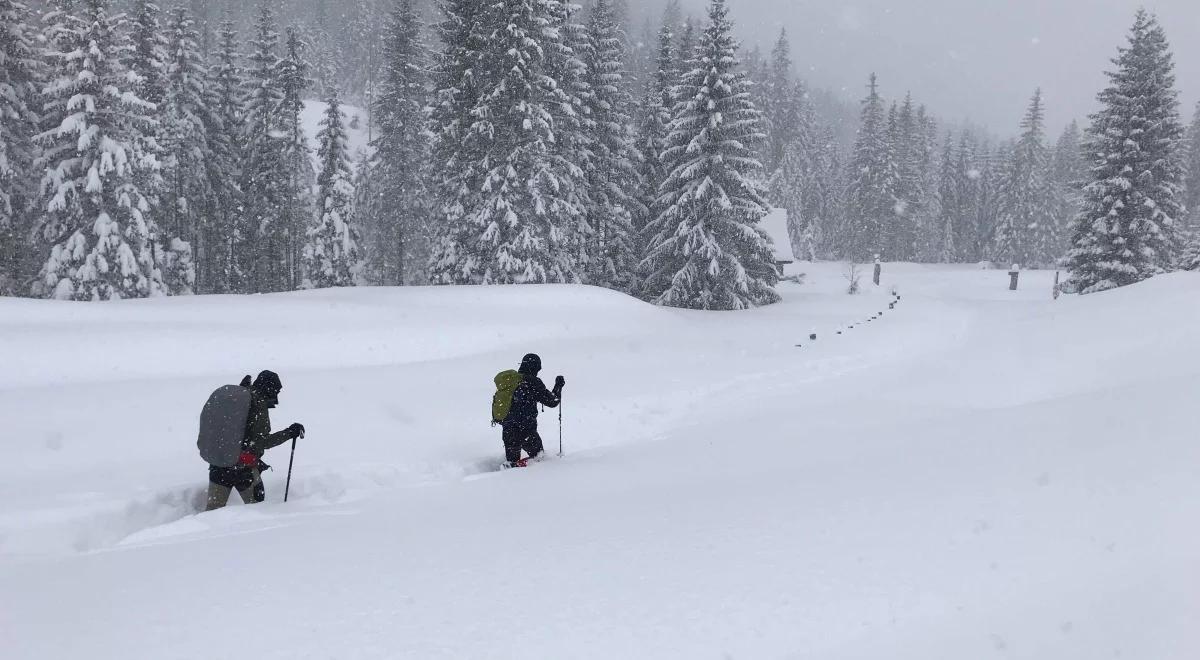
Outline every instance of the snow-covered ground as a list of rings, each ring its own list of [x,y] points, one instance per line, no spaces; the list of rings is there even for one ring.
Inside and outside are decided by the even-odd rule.
[[[746,313],[702,313],[654,308],[611,292],[579,287],[372,289],[85,304],[0,299],[0,657],[7,659],[146,658],[509,658],[1080,659],[1192,659],[1200,656],[1200,479],[1196,416],[1200,276],[1182,273],[1106,294],[1050,300],[1051,273],[1025,273],[1020,292],[1009,292],[1004,272],[950,267],[888,266],[883,289],[847,297],[839,265],[798,264],[806,282],[782,284],[783,304]],[[304,422],[289,504],[281,503],[287,446],[269,452],[268,504],[195,514],[207,473],[193,446],[199,409],[210,390],[266,367],[279,371],[285,386],[274,423]],[[566,375],[565,456],[523,470],[493,471],[502,456],[498,433],[488,426],[492,376],[532,350],[542,354],[547,376]],[[557,418],[547,411],[542,434],[557,448]],[[893,285],[902,299],[888,310]]]

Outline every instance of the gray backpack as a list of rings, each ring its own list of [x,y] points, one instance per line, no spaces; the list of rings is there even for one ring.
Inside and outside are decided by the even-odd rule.
[[[240,456],[251,402],[251,392],[248,388],[235,385],[226,385],[214,391],[205,404],[200,417],[200,424],[197,444],[201,457],[211,465],[219,467],[231,467],[237,464]]]

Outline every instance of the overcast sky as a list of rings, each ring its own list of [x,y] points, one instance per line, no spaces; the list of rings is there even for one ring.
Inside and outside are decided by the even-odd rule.
[[[728,0],[743,40],[769,45],[781,26],[788,28],[796,64],[813,83],[840,89],[854,99],[863,96],[868,72],[877,71],[885,94],[895,98],[909,89],[946,121],[972,120],[1006,136],[1014,133],[1034,88],[1042,86],[1047,103],[1049,128],[1054,133],[1073,118],[1083,119],[1095,109],[1095,96],[1105,83],[1103,72],[1124,40],[1139,5],[1158,14],[1173,47],[1184,113],[1189,120],[1195,103],[1200,97],[1200,0],[781,0]],[[694,14],[702,17],[705,0],[684,0]]]

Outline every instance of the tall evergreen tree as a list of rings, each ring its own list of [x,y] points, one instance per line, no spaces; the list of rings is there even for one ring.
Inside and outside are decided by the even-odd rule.
[[[937,261],[941,263],[954,263],[960,259],[960,252],[956,239],[956,224],[965,212],[958,169],[959,162],[955,149],[953,134],[948,132],[945,137],[942,153],[939,163],[937,187],[937,225],[939,233]]]
[[[429,257],[430,227],[429,185],[427,181],[430,150],[425,111],[429,91],[428,58],[421,40],[419,18],[411,0],[396,0],[384,36],[384,61],[374,111],[379,133],[373,144],[375,153],[370,165],[370,188],[377,191],[372,202],[358,210],[357,217],[362,218],[366,251],[369,256],[368,280],[383,285],[402,285],[422,281]]]
[[[1173,58],[1164,32],[1155,17],[1143,10],[1138,12],[1126,46],[1122,47],[1114,63],[1117,69],[1109,73],[1110,86],[1098,95],[1103,108],[1093,116],[1089,136],[1089,152],[1095,155],[1092,181],[1086,188],[1083,210],[1076,220],[1068,264],[1078,290],[1087,294],[1139,282],[1171,266],[1177,256],[1179,227],[1183,220],[1181,185],[1183,181],[1181,143],[1185,131],[1179,117]]]
[[[556,0],[510,0],[488,3],[454,0],[447,3],[443,33],[462,41],[449,41],[439,76],[440,99],[445,105],[435,117],[439,143],[437,168],[442,201],[441,232],[431,262],[431,277],[437,283],[484,284],[568,282],[579,281],[573,233],[582,212],[572,194],[583,170],[564,155],[557,143],[553,118],[568,100],[567,93],[550,74],[560,63],[550,58],[562,45],[562,5]],[[472,107],[462,105],[475,96]],[[465,17],[472,19],[457,25]]]
[[[635,236],[639,243],[638,254],[644,254],[643,236],[646,224],[649,220],[657,193],[667,174],[661,155],[665,149],[669,126],[672,117],[677,53],[675,49],[675,40],[670,21],[666,19],[658,34],[657,53],[653,75],[646,86],[645,95],[640,105],[637,145],[640,152],[639,171],[641,212],[635,216]]]
[[[210,150],[208,176],[213,190],[204,225],[204,257],[201,262],[200,284],[202,293],[228,293],[248,290],[250,286],[245,268],[246,262],[239,259],[238,254],[248,239],[248,226],[242,222],[243,197],[241,187],[246,83],[233,22],[227,14],[220,27],[217,48],[208,72],[207,90],[209,111],[206,129]]]
[[[587,168],[587,182],[591,195],[587,209],[588,225],[594,232],[595,247],[591,252],[588,276],[592,283],[627,291],[634,291],[636,265],[639,260],[634,233],[634,217],[638,214],[640,203],[636,200],[637,164],[638,157],[631,132],[631,100],[628,95],[624,69],[624,36],[610,0],[598,0],[593,7],[587,31],[588,47],[586,52],[587,82],[590,92],[587,101],[587,113],[593,125],[592,159]]]
[[[836,177],[840,176],[837,155],[836,140],[831,131],[826,128],[818,139],[793,142],[786,151],[780,166],[771,179],[770,189],[773,202],[788,211],[789,235],[796,258],[814,261],[827,255],[837,234],[838,210],[841,201],[837,193]]]
[[[348,150],[348,140],[339,98],[335,90],[327,101],[327,106],[318,136],[318,155],[320,170],[317,179],[318,190],[315,213],[307,231],[306,241],[303,248],[304,288],[322,288],[352,286],[356,283],[361,267],[357,230],[354,225],[353,201],[355,194]]]
[[[269,3],[263,2],[257,17],[248,70],[245,76],[243,128],[243,154],[241,172],[243,197],[242,234],[244,241],[238,253],[238,270],[246,275],[246,292],[286,291],[292,288],[290,222],[295,182],[286,157],[290,144],[282,109],[284,98],[280,77],[281,60],[277,53],[279,36]]]
[[[37,193],[32,171],[35,154],[33,137],[37,132],[38,120],[37,109],[41,69],[34,35],[30,23],[31,13],[26,5],[15,0],[0,0],[0,295],[15,294],[23,282],[32,275],[28,255],[31,251],[32,205]]]
[[[314,174],[302,120],[303,100],[310,83],[308,76],[310,68],[298,30],[293,27],[288,27],[285,54],[278,66],[278,82],[282,96],[279,112],[285,137],[284,164],[288,173],[285,204],[283,210],[288,246],[287,254],[290,288],[298,288],[301,282],[300,254],[308,221],[313,209],[311,194],[314,181]]]
[[[44,177],[41,234],[52,247],[34,292],[61,299],[92,300],[144,297],[161,293],[163,286],[156,251],[156,227],[149,214],[150,202],[138,187],[139,170],[157,165],[138,151],[142,136],[153,128],[153,105],[137,98],[129,84],[137,79],[121,66],[131,47],[121,36],[121,18],[109,15],[109,0],[84,0],[75,19],[55,23],[71,34],[56,34],[49,56],[56,65],[57,75],[46,87],[42,96],[51,116],[63,118],[61,123],[36,137],[43,150]]]
[[[177,7],[171,17],[167,31],[169,56],[165,64],[166,88],[159,114],[162,118],[161,141],[163,160],[163,198],[158,221],[165,249],[163,268],[164,279],[168,292],[175,295],[193,293],[196,288],[196,271],[192,249],[203,247],[204,227],[215,190],[210,180],[212,153],[208,138],[208,129],[211,124],[205,73],[199,50],[198,36],[191,15],[184,7]]]
[[[1089,173],[1083,145],[1083,134],[1077,122],[1072,121],[1061,134],[1053,150],[1050,172],[1050,181],[1054,202],[1055,241],[1049,253],[1051,257],[1056,259],[1064,255],[1068,247],[1070,223],[1080,210],[1082,202],[1082,188]]]
[[[790,44],[785,30],[782,30],[771,54],[771,58],[767,68],[764,88],[762,92],[767,133],[765,166],[768,173],[773,173],[781,164],[785,151],[797,143],[805,144],[811,142],[812,121],[802,84],[795,78],[790,50]]]
[[[167,52],[168,44],[167,33],[163,29],[161,23],[161,10],[153,0],[133,0],[132,12],[129,21],[129,36],[134,48],[127,50],[126,67],[139,78],[132,89],[141,99],[158,107],[165,101],[167,82]]]
[[[740,309],[773,303],[779,299],[773,288],[778,280],[769,237],[757,225],[767,211],[760,180],[762,167],[753,151],[765,137],[761,131],[762,115],[752,102],[746,73],[741,72],[725,0],[711,0],[708,12],[709,24],[704,31],[693,67],[680,84],[665,159],[670,172],[659,193],[657,218],[648,226],[649,250],[644,263],[646,297],[657,304],[698,309]]]
[[[1189,214],[1189,228],[1194,232],[1200,232],[1200,103],[1198,103],[1187,135],[1186,146],[1186,163],[1185,167],[1187,175],[1184,186],[1185,193],[1183,203]]]
[[[859,262],[871,259],[873,255],[885,253],[895,215],[897,178],[897,172],[889,137],[889,126],[893,123],[885,113],[883,101],[879,94],[876,76],[870,76],[869,93],[863,104],[860,129],[855,144],[850,169],[850,179],[847,192],[848,204],[847,230],[845,234],[847,256]],[[886,259],[895,255],[885,254]]]
[[[1049,167],[1049,155],[1044,138],[1044,111],[1040,88],[1034,94],[1021,125],[1023,130],[1007,163],[999,191],[999,214],[993,236],[992,260],[1004,264],[1016,263],[1025,266],[1046,266],[1054,263],[1056,242],[1055,199],[1051,185]]]

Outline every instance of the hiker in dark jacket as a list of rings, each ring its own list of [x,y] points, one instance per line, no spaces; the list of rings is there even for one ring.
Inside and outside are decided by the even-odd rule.
[[[206,510],[210,511],[225,506],[233,489],[237,490],[245,504],[258,503],[265,501],[265,490],[260,474],[270,467],[261,460],[266,451],[304,434],[304,427],[296,422],[280,432],[272,433],[268,410],[278,405],[282,385],[279,376],[271,371],[262,371],[252,383],[247,375],[240,385],[251,390],[251,402],[238,463],[231,467],[209,466],[209,482]]]
[[[548,390],[538,375],[542,368],[541,358],[535,354],[528,354],[523,359],[518,371],[524,378],[515,390],[508,416],[504,419],[502,436],[507,460],[512,467],[526,467],[527,459],[521,459],[521,451],[525,451],[530,459],[535,458],[543,451],[543,443],[537,429],[538,404],[551,408],[557,407],[560,403],[565,380],[561,375],[557,377],[553,391]]]

